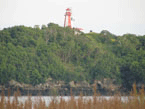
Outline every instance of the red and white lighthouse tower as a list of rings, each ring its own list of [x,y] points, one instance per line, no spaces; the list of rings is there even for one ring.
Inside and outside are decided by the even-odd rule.
[[[64,22],[64,27],[68,27],[72,28],[71,23],[71,15],[72,13],[70,8],[67,8],[66,10]]]

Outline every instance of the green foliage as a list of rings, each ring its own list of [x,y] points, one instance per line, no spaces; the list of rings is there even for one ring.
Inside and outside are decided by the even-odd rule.
[[[34,85],[45,82],[46,79],[50,77],[56,80],[63,80],[67,82],[74,80],[75,81],[81,81],[85,80],[89,82],[92,82],[97,79],[100,80],[104,78],[108,78],[117,79],[118,83],[128,88],[130,88],[135,81],[138,83],[145,83],[145,36],[137,36],[130,34],[126,34],[122,36],[116,36],[105,30],[100,33],[92,33],[77,35],[74,34],[74,30],[67,28],[63,28],[56,24],[51,23],[46,26],[44,24],[41,29],[22,26],[17,26],[5,29],[0,31],[0,83],[6,83],[10,80],[13,79],[17,81],[26,83],[30,83]]]

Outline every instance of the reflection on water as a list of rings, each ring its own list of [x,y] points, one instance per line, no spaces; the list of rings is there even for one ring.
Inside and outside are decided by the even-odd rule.
[[[44,100],[46,104],[46,106],[48,106],[50,102],[50,101],[55,100],[58,102],[59,102],[61,98],[67,101],[67,100],[71,99],[71,96],[55,96],[57,97],[51,96],[33,96],[31,97],[32,103],[36,102],[40,99]],[[96,100],[97,99],[101,101],[103,99],[104,99],[108,100],[114,98],[114,96],[96,96]],[[18,96],[18,100],[20,103],[24,103],[27,99],[28,101],[28,96],[20,96],[19,98]],[[117,98],[121,99],[122,102],[126,102],[129,100],[127,99],[131,99],[134,97],[128,96],[130,97],[126,96],[122,96]],[[93,96],[84,96],[82,97],[84,101],[89,100],[91,100],[89,99],[93,100]],[[14,96],[10,96],[10,102],[12,102],[14,98]],[[78,96],[74,96],[75,99],[78,99],[80,97]],[[8,99],[8,97],[5,97],[6,102]],[[0,98],[1,100],[1,96]]]

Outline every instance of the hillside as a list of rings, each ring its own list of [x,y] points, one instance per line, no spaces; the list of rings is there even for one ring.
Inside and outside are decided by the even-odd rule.
[[[121,84],[125,87],[130,88],[133,82],[140,83],[145,83],[145,36],[138,36],[131,34],[126,34],[122,36],[116,36],[109,32],[105,30],[100,33],[90,33],[78,35],[75,35],[72,29],[68,28],[63,28],[56,24],[51,23],[46,26],[44,24],[41,29],[37,27],[34,28],[22,26],[17,26],[9,28],[6,28],[0,31],[0,83],[6,84],[10,80],[15,80],[22,83],[36,84],[43,83],[50,77],[56,80],[63,80],[67,82],[74,80],[75,81],[86,81],[91,83],[95,80],[100,80],[106,78],[116,79],[118,84]]]

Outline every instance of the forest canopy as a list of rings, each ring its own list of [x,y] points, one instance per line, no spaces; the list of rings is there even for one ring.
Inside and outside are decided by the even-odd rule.
[[[125,87],[130,87],[134,82],[139,83],[145,83],[145,36],[137,36],[133,34],[125,34],[122,36],[117,36],[113,34],[108,31],[104,30],[100,33],[96,33],[92,32],[86,34],[82,33],[79,35],[75,35],[73,29],[60,27],[60,26],[56,24],[51,23],[47,25],[48,26],[44,25],[40,28],[36,26],[35,28],[22,26],[16,26],[0,30],[0,83],[6,84],[10,80],[15,80],[22,83],[28,83],[34,85],[41,83],[43,83],[50,77],[56,80],[64,80],[65,82],[74,81],[86,81],[91,83],[95,80],[99,80],[105,78],[117,79],[118,84],[121,84]]]

